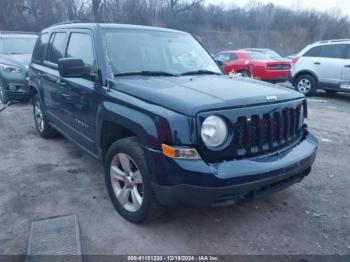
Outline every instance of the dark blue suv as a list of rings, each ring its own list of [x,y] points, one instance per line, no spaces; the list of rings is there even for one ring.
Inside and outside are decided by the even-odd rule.
[[[184,32],[159,28],[110,24],[57,24],[40,32],[30,67],[29,83],[33,100],[33,110],[37,130],[42,137],[51,138],[59,132],[74,142],[93,157],[104,162],[107,188],[113,203],[120,214],[131,222],[139,223],[159,215],[164,207],[175,206],[179,204],[193,206],[221,206],[245,201],[280,190],[300,181],[309,174],[317,152],[318,141],[307,129],[303,119],[307,116],[307,107],[304,95],[288,89],[249,79],[223,75],[213,58],[193,36]]]

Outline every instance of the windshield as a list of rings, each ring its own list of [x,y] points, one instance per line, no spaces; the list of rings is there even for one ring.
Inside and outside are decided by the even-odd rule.
[[[0,49],[1,53],[6,54],[31,54],[33,50],[36,41],[36,37],[34,36],[22,36],[24,37],[18,36],[6,36],[0,40]]]
[[[191,72],[200,71],[204,73],[208,70],[218,74],[222,74],[216,63],[200,44],[190,35],[181,33],[145,30],[105,29],[106,42],[111,65],[114,75],[120,75],[132,72],[159,72],[168,73],[174,75],[178,75]]]

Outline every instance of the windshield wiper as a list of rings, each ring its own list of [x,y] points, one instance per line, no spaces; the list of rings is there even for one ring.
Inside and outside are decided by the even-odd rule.
[[[221,73],[208,70],[203,69],[201,70],[191,71],[180,74],[183,76],[192,75],[203,75],[207,74],[212,75],[222,75]]]
[[[117,73],[113,75],[116,76],[130,76],[134,75],[151,76],[178,76],[178,75],[171,73],[163,71],[135,71],[137,72],[133,72]]]

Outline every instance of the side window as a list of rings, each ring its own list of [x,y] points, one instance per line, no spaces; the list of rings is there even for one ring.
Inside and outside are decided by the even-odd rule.
[[[322,55],[323,57],[332,58],[337,58],[344,59],[345,57],[345,53],[346,45],[344,44],[336,44],[332,45],[324,45],[322,49]]]
[[[230,61],[233,61],[238,59],[237,55],[235,54],[230,54]]]
[[[227,62],[232,61],[237,59],[237,56],[234,54],[220,54],[216,56],[215,59],[216,60],[224,63]]]
[[[32,57],[33,61],[37,62],[41,62],[44,58],[45,53],[46,51],[49,38],[49,34],[48,33],[44,33],[40,35],[39,36],[35,45]]]
[[[304,54],[304,57],[322,57],[322,46],[316,46],[318,47],[314,47],[312,48]]]
[[[345,59],[350,59],[350,44],[347,44],[346,47],[346,52]]]
[[[58,60],[64,57],[65,43],[66,37],[66,33],[54,33],[51,37],[49,46],[50,46],[47,56],[47,58],[46,60],[52,63],[57,64]]]
[[[68,45],[66,57],[70,57],[75,58],[82,59],[86,66],[92,69],[95,63],[94,58],[94,54],[93,49],[92,40],[90,35],[85,33],[72,33],[70,37],[69,43]]]
[[[344,59],[345,55],[346,45],[344,44],[331,44],[333,45],[328,45],[318,46],[311,49],[306,53],[305,54],[304,56],[309,57],[316,57],[333,58],[337,58]]]

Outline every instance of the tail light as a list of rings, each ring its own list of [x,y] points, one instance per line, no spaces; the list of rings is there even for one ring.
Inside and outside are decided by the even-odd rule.
[[[291,66],[290,64],[267,64],[267,67],[266,65],[267,70],[288,70],[292,67]]]

